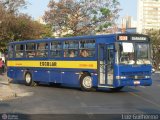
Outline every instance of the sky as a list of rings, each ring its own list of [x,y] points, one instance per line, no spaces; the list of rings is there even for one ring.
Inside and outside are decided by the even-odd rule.
[[[29,14],[31,16],[33,17],[31,18],[37,19],[39,17],[44,15],[44,11],[47,10],[47,6],[50,0],[27,0],[28,4],[29,3],[26,9],[21,10],[21,12],[23,12]],[[120,16],[119,20],[120,19],[125,16],[127,15],[132,16],[133,16],[133,19],[136,20],[137,16],[136,17],[137,9],[137,0],[119,0],[121,9],[123,9],[120,12]]]
[[[118,0],[120,1],[120,5],[121,9],[122,9],[120,13],[120,17],[123,17],[127,15],[132,16],[135,21],[137,18],[137,0]]]

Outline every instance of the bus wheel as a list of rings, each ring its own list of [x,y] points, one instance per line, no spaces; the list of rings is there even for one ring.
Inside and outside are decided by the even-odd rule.
[[[114,92],[118,92],[121,91],[121,88],[122,90],[124,86],[120,86],[122,87],[112,88],[109,89]]]
[[[36,84],[32,79],[32,74],[30,72],[26,72],[25,77],[25,85],[30,86],[35,86]]]
[[[92,80],[91,76],[87,75],[88,74],[83,74],[80,79],[80,84],[81,90],[86,91],[94,91],[95,90],[92,85]]]

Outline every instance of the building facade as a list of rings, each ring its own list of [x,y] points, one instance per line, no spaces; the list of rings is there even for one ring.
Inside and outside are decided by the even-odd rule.
[[[137,8],[137,21],[138,23],[137,28],[137,32],[140,33],[144,32],[147,29],[159,29],[160,27],[160,0],[137,0],[138,7]]]
[[[118,32],[120,32],[124,33],[125,32],[136,33],[137,22],[134,20],[133,20],[132,16],[125,16],[121,18],[121,26],[120,24]]]

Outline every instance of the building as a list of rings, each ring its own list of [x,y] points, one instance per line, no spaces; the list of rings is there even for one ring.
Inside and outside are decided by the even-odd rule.
[[[41,16],[37,18],[36,21],[42,24],[46,24],[46,22],[44,21],[42,16]]]
[[[131,16],[126,16],[122,18],[122,28],[131,28]]]
[[[136,33],[137,22],[133,20],[134,19],[130,16],[125,16],[121,18],[121,25],[119,27],[118,32],[123,32],[121,33],[125,32]]]
[[[137,32],[140,33],[144,32],[147,29],[159,29],[160,27],[160,0],[138,0],[137,3],[138,4],[137,11],[137,21],[138,23],[137,28]]]

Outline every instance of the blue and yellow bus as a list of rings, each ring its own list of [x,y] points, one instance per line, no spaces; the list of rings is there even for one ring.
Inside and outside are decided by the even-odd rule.
[[[7,74],[10,79],[16,80],[20,80],[24,81],[27,86],[36,85],[34,84],[42,82],[51,83],[56,83],[62,85],[72,86],[76,87],[80,87],[82,90],[89,91],[99,88],[109,88],[112,90],[119,90],[126,86],[149,86],[152,84],[151,73],[152,66],[151,65],[151,46],[149,37],[145,35],[139,34],[129,34],[124,34],[97,35],[93,36],[83,36],[63,38],[52,38],[37,40],[29,40],[9,43],[8,50],[9,50],[7,63],[8,67],[8,71]]]

